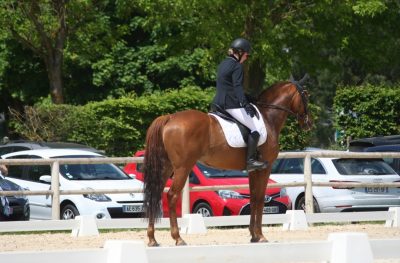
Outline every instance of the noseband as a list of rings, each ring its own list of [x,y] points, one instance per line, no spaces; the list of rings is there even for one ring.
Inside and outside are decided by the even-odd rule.
[[[303,121],[304,123],[308,123],[309,121],[308,108],[308,102],[307,98],[306,91],[301,85],[301,81],[297,81],[291,80],[291,81],[295,86],[298,93],[300,94],[302,102],[304,109],[304,113],[302,114],[296,113],[289,109],[289,108],[278,105],[273,104],[269,104],[262,102],[256,102],[259,107],[275,109],[281,110],[287,112],[292,115],[295,116],[298,121]]]

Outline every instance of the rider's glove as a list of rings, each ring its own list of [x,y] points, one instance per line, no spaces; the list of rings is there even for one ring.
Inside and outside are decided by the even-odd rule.
[[[246,103],[244,106],[244,108],[248,116],[249,115],[252,119],[256,114],[254,107],[249,103]]]

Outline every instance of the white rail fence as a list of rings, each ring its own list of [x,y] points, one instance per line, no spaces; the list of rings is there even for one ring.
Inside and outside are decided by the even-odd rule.
[[[197,263],[240,263],[255,262],[274,263],[297,262],[318,262],[343,263],[371,263],[375,260],[400,259],[400,239],[369,239],[366,233],[331,233],[327,240],[307,242],[273,243],[230,245],[211,245],[176,247],[162,247],[148,248],[142,241],[116,240],[106,240],[104,248],[96,249],[89,249],[54,251],[44,251],[34,252],[30,251],[20,252],[0,252],[0,262],[23,263],[27,262],[34,263],[68,263],[72,262],[79,263],[93,262],[100,263],[126,263],[130,262],[141,263],[184,263],[188,262]]]
[[[72,220],[49,220],[27,221],[13,221],[0,223],[0,232],[46,231],[63,230],[70,230],[72,236],[76,237],[87,236],[98,236],[100,229],[147,229],[147,221],[140,219],[97,219],[93,216],[79,216]],[[277,225],[281,224],[283,230],[306,230],[312,223],[328,223],[332,222],[337,223],[364,222],[381,221],[385,222],[385,227],[400,227],[400,207],[391,207],[389,211],[367,212],[331,213],[326,213],[306,214],[301,210],[290,210],[285,214],[277,214],[263,215],[263,225]],[[199,214],[186,214],[181,218],[177,218],[181,233],[190,234],[202,234],[207,233],[207,228],[225,226],[245,226],[249,224],[250,216],[231,216],[203,217]],[[169,228],[169,218],[163,218],[155,224],[155,228]]]
[[[233,263],[250,262],[306,262],[355,263],[367,263],[376,260],[396,259],[400,261],[400,239],[369,239],[366,233],[331,233],[327,240],[320,241],[261,244],[227,245],[147,248],[142,241],[114,240],[106,241],[104,248],[56,251],[25,252],[0,252],[0,262],[11,262],[15,263],[24,262],[38,263],[55,262],[61,263],[72,262],[124,263],[133,261],[139,263],[161,263],[168,262],[181,263],[190,261],[194,263],[225,262]],[[99,220],[89,216],[82,216],[72,220],[51,220],[35,221],[1,222],[0,232],[55,230],[71,230],[71,236],[84,236],[99,235],[99,229],[126,228],[147,228],[147,222],[142,219],[107,219]],[[400,208],[391,208],[387,212],[320,213],[313,214],[312,209],[307,211],[295,210],[287,211],[287,214],[263,215],[263,224],[282,224],[284,230],[306,229],[310,223],[327,222],[385,221],[385,227],[400,227]],[[17,165],[37,163],[52,165],[52,186],[50,191],[26,191],[0,192],[0,195],[21,194],[30,195],[51,194],[53,199],[53,219],[59,219],[59,196],[65,194],[102,193],[118,193],[141,192],[141,189],[78,190],[80,191],[59,190],[58,184],[59,164],[64,163],[115,163],[142,162],[141,158],[98,158],[85,160],[79,159],[29,160],[0,160],[0,164]],[[207,227],[222,226],[248,225],[249,216],[235,216],[203,218],[198,214],[191,214],[187,213],[177,221],[181,227],[181,232],[188,233],[206,233]],[[308,200],[312,199],[312,183],[310,161],[310,157],[355,157],[380,158],[387,157],[400,158],[400,153],[346,153],[308,152],[302,153],[281,153],[280,157],[305,158],[305,180],[302,184],[307,190]],[[386,184],[351,184],[355,186],[378,186],[399,187],[400,183]],[[160,228],[169,228],[169,220],[164,218],[155,227]],[[245,188],[249,186],[233,186],[232,189]],[[274,183],[273,187],[287,185]],[[327,183],[327,186],[335,185],[338,183]],[[190,190],[210,190],[193,188]],[[188,187],[185,194],[189,195]]]
[[[142,163],[143,157],[115,157],[113,158],[69,158],[47,159],[8,159],[6,160],[0,159],[0,164],[11,165],[51,165],[51,179],[51,189],[46,191],[0,191],[0,196],[20,194],[27,195],[52,195],[52,219],[56,220],[60,218],[60,195],[88,194],[93,193],[135,193],[142,192],[144,189],[112,189],[92,190],[88,189],[80,190],[60,190],[59,183],[59,164],[76,164],[81,163],[85,164],[102,163],[110,163],[123,164],[131,162],[136,163]],[[288,183],[276,183],[272,185],[268,185],[268,187],[286,187],[305,186],[305,196],[306,210],[307,214],[313,213],[313,205],[312,186],[355,187],[400,187],[400,182],[396,183],[338,183],[330,182],[324,183],[312,181],[311,166],[311,158],[316,157],[360,158],[400,158],[400,153],[390,152],[377,152],[371,153],[349,152],[327,151],[317,151],[313,152],[301,152],[279,153],[279,157],[284,158],[304,158],[304,182]],[[190,187],[187,181],[182,196],[182,210],[183,214],[190,214],[189,203],[189,191],[203,191],[221,189],[233,189],[248,188],[248,185],[219,186],[203,187]],[[166,187],[165,191],[169,190]]]

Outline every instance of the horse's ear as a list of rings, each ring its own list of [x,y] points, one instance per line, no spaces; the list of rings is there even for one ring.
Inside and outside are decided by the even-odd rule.
[[[298,81],[299,84],[302,85],[306,82],[309,78],[310,77],[308,73],[306,73],[301,80]]]
[[[290,76],[290,82],[301,85],[303,85],[309,78],[310,77],[308,73],[306,73],[303,77],[303,78],[298,81],[295,80],[292,74]]]
[[[296,82],[292,74],[290,74],[290,79],[289,77],[290,82],[295,83]]]

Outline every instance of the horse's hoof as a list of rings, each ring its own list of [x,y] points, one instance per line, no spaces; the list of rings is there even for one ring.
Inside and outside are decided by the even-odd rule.
[[[251,238],[250,242],[253,243],[268,243],[269,241],[265,238]]]
[[[160,246],[158,242],[154,241],[152,241],[148,243],[148,247],[159,247]]]
[[[256,243],[259,242],[260,238],[251,238],[250,242],[252,243]]]
[[[181,239],[177,241],[176,242],[176,246],[186,246],[187,245],[185,241]]]

